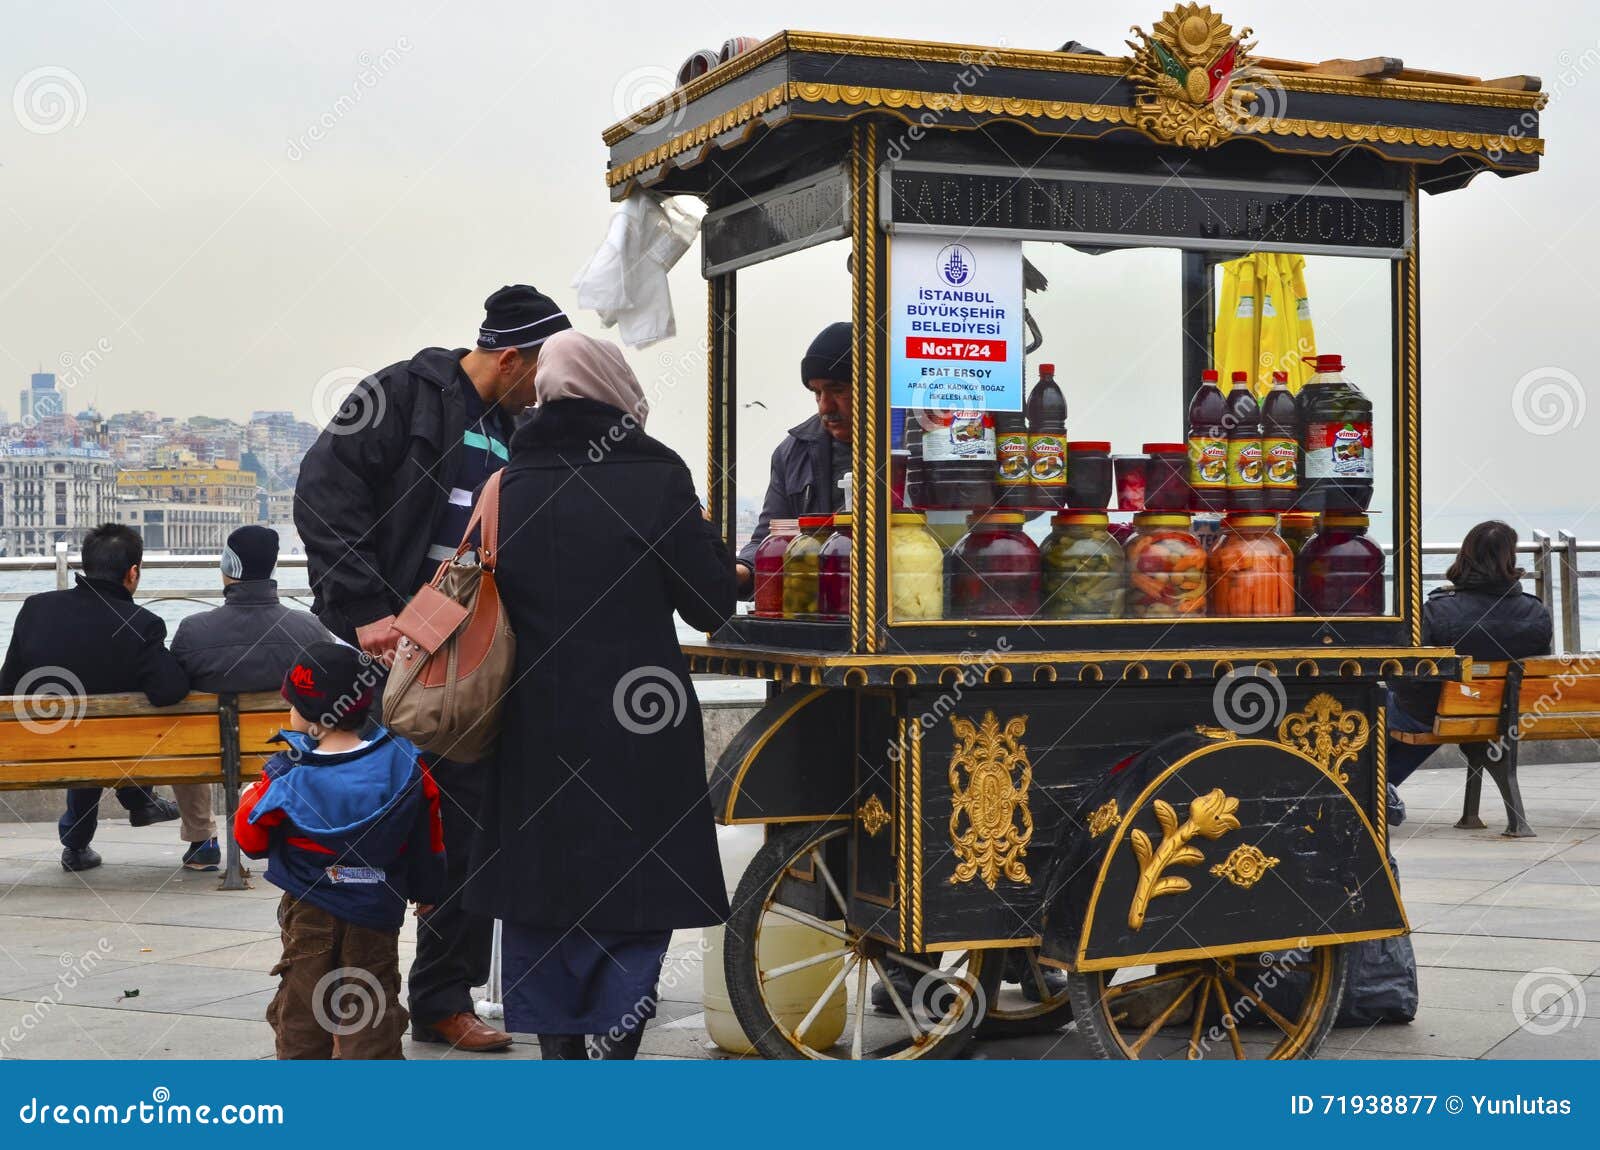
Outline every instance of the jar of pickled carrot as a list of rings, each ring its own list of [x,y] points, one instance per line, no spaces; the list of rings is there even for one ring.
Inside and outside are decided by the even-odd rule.
[[[1146,512],[1134,515],[1134,533],[1126,547],[1128,582],[1126,602],[1128,616],[1134,618],[1157,618],[1204,615],[1206,608],[1206,552],[1189,528],[1191,519],[1186,512]]]
[[[1277,531],[1277,516],[1272,513],[1231,513],[1224,518],[1222,536],[1211,550],[1208,563],[1209,613],[1214,617],[1291,616],[1294,612],[1294,554]]]

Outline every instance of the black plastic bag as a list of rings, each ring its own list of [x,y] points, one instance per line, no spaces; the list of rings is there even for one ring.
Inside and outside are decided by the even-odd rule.
[[[1335,1025],[1339,1027],[1366,1026],[1384,1022],[1408,1022],[1415,1018],[1419,1002],[1417,968],[1410,936],[1404,935],[1347,944],[1348,981]]]

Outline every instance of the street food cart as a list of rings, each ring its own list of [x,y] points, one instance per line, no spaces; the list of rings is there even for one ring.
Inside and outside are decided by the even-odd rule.
[[[704,199],[703,264],[708,286],[708,505],[731,545],[739,534],[736,492],[757,500],[768,476],[737,472],[738,413],[790,368],[741,380],[737,368],[744,269],[834,240],[847,241],[853,339],[852,544],[844,605],[835,619],[741,615],[687,652],[694,672],[766,680],[769,700],[722,755],[711,784],[719,820],[766,827],[766,842],[743,876],[724,943],[728,994],[744,1031],[767,1057],[947,1057],[980,1035],[1038,1032],[1076,1018],[1079,1034],[1103,1057],[1302,1057],[1314,1054],[1339,1010],[1351,945],[1409,930],[1387,843],[1385,766],[1387,685],[1459,678],[1463,659],[1421,643],[1420,197],[1537,169],[1541,152],[1538,80],[1423,73],[1389,57],[1298,62],[1257,56],[1253,40],[1206,7],[1186,3],[1166,13],[1121,56],[786,32],[763,41],[606,132],[611,195],[693,195]],[[1123,417],[1149,412],[1148,439],[1172,438],[1214,361],[1220,264],[1251,252],[1299,253],[1315,268],[1356,266],[1385,349],[1359,376],[1373,412],[1364,426],[1373,530],[1391,556],[1376,605],[1328,615],[1296,599],[1270,615],[1217,610],[1214,546],[1194,560],[1213,582],[1211,607],[1133,610],[1135,586],[1098,618],[959,602],[961,566],[987,563],[972,543],[983,508],[942,538],[932,583],[916,583],[896,533],[927,530],[905,485],[908,428],[943,434],[974,408],[978,440],[1025,405],[1023,246],[1099,269],[1154,249],[1169,263],[1176,312],[1138,301],[1146,326],[1176,332],[1182,358],[1115,401]],[[956,378],[997,380],[942,407],[932,391]],[[1346,344],[1337,316],[1316,328],[1324,349]],[[917,328],[916,314],[957,315],[955,328]],[[1058,375],[1071,377],[1076,347],[1055,352]],[[916,300],[982,305],[917,313]],[[1118,570],[1136,581],[1135,534]],[[986,283],[963,297],[926,286]]]

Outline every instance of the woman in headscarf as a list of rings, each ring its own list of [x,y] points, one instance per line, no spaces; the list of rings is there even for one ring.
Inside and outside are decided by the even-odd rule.
[[[1446,575],[1448,585],[1432,592],[1424,605],[1422,635],[1423,645],[1454,647],[1458,653],[1482,661],[1501,661],[1549,654],[1553,638],[1553,622],[1550,610],[1541,600],[1521,590],[1522,569],[1517,565],[1517,532],[1504,522],[1490,520],[1470,529]],[[1389,731],[1431,732],[1438,705],[1438,684],[1401,684],[1391,692]],[[1438,747],[1408,745],[1391,738],[1388,749],[1388,778],[1393,785],[1403,783]]]
[[[507,1030],[538,1034],[543,1058],[632,1058],[655,1005],[657,980],[672,930],[720,924],[728,910],[707,787],[700,711],[675,629],[674,611],[699,630],[716,630],[735,610],[734,561],[703,512],[684,461],[642,430],[650,407],[618,347],[574,331],[553,335],[540,350],[536,379],[539,406],[515,433],[501,488],[497,583],[517,639],[517,662],[467,890],[468,906],[503,920],[502,970]]]

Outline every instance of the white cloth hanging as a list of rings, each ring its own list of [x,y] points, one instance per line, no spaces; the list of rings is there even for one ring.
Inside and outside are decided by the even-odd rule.
[[[700,228],[702,208],[692,197],[663,198],[639,190],[625,199],[611,219],[604,242],[572,282],[578,306],[596,311],[605,327],[616,326],[623,344],[638,349],[676,334],[667,274],[692,244]]]

